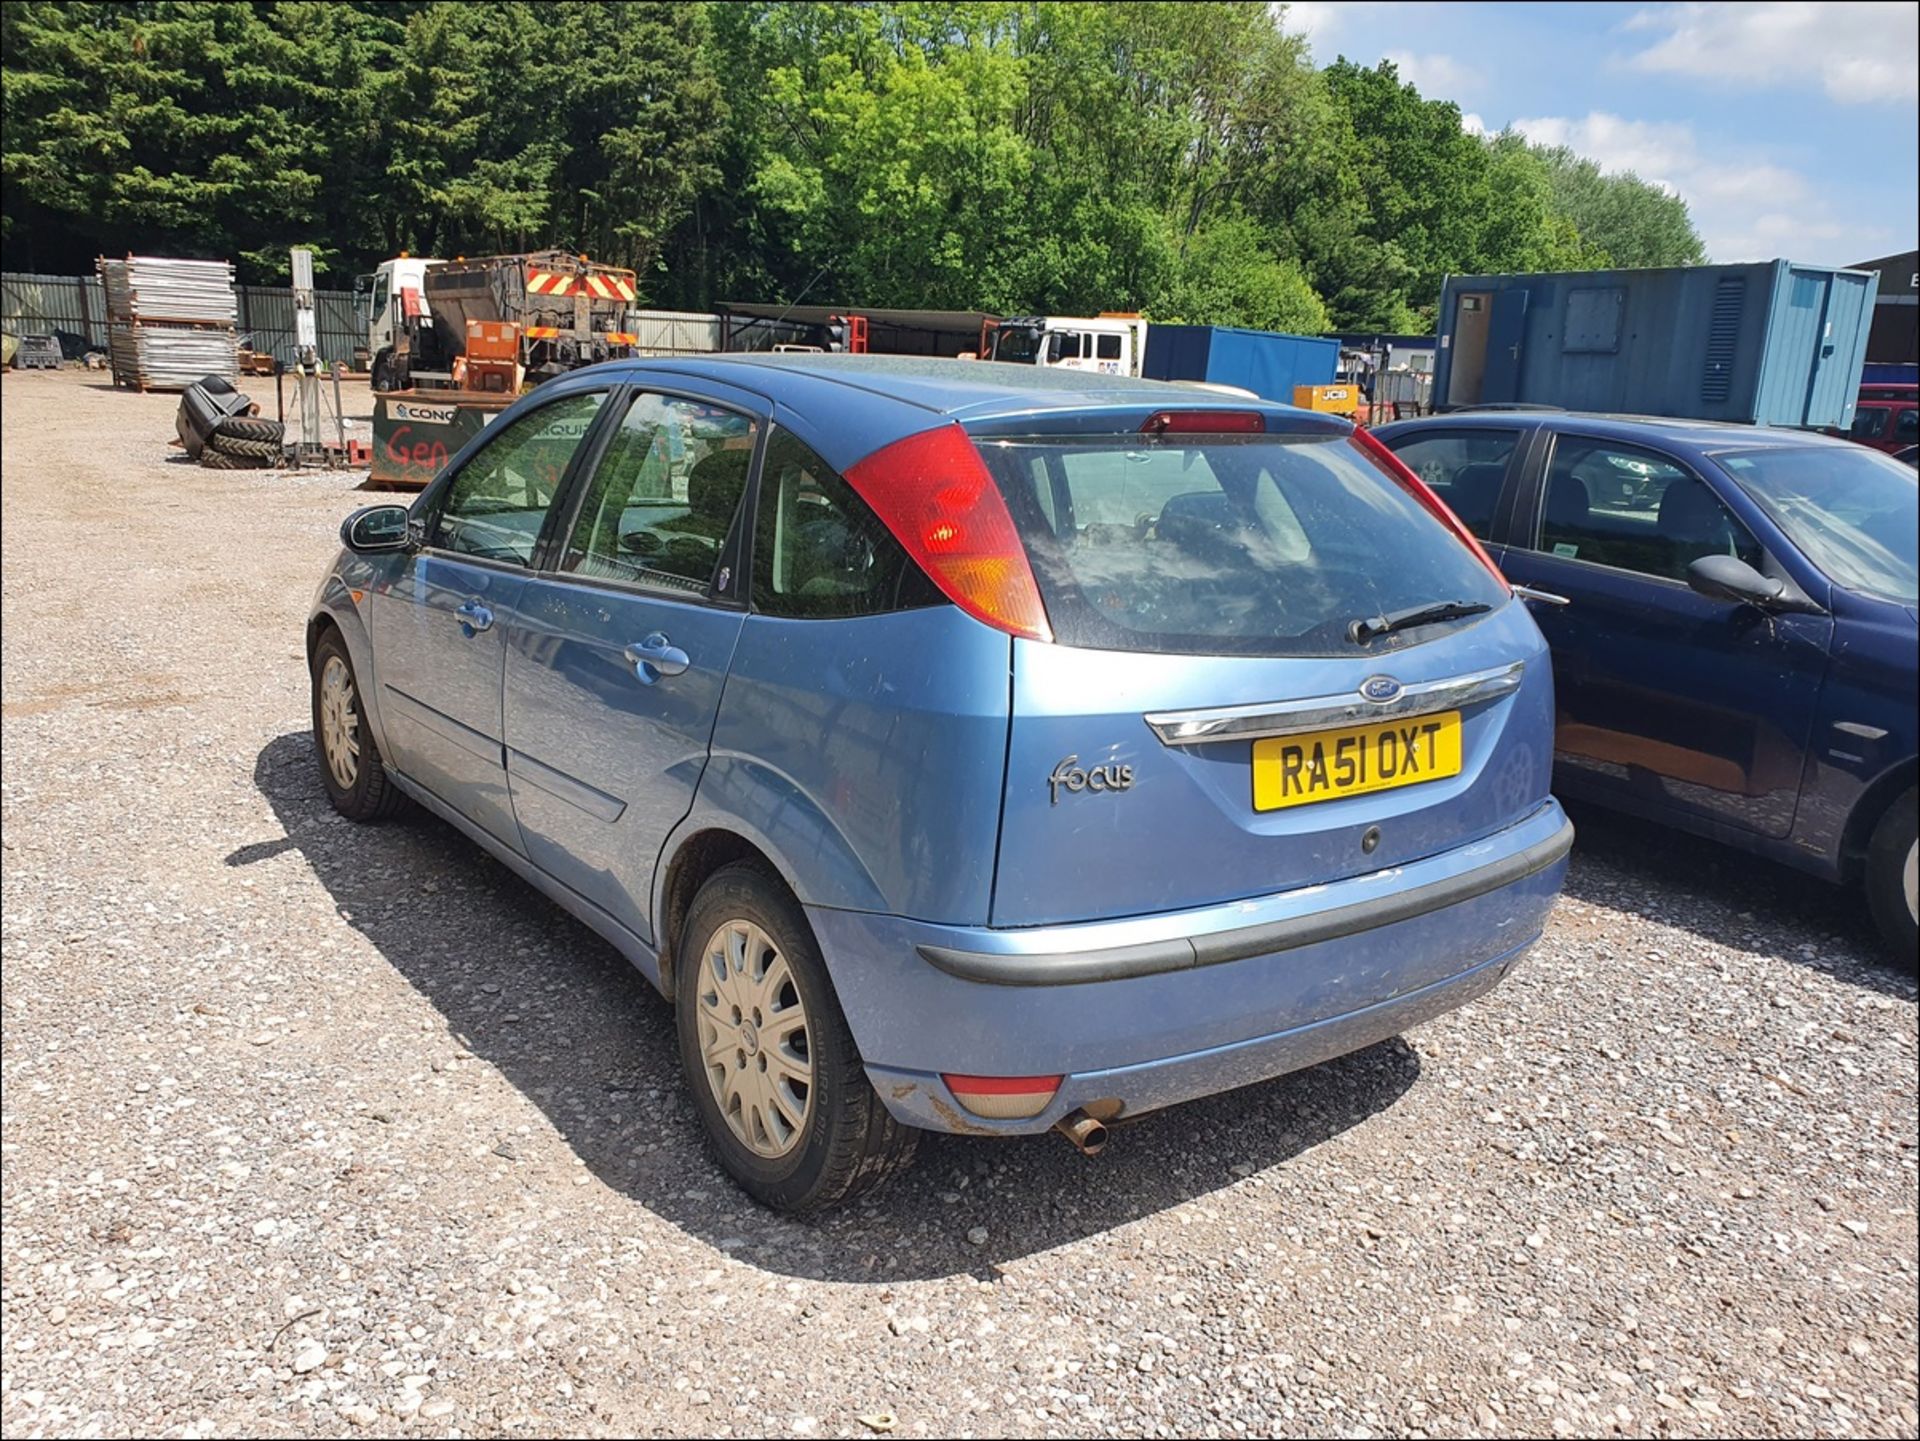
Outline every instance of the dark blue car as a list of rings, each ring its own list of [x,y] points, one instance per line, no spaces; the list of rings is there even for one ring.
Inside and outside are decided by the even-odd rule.
[[[1491,409],[1383,426],[1375,433],[1449,503],[1519,588],[1547,592],[1532,605],[1553,653],[1557,701],[1555,792],[1601,803],[1720,840],[1844,884],[1863,884],[1879,928],[1908,964],[1916,951],[1916,482],[1913,470],[1867,448],[1807,433],[1685,421]]]

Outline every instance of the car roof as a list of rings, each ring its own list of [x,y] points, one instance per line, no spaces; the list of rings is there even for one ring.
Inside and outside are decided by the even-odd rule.
[[[1259,398],[1228,397],[1198,385],[993,361],[801,352],[758,352],[684,356],[612,361],[578,371],[552,384],[578,384],[588,376],[613,374],[641,385],[677,376],[749,392],[775,404],[781,423],[789,425],[831,465],[841,469],[889,442],[950,420],[977,434],[1022,434],[1036,418],[1044,431],[1063,423],[1075,430],[1132,429],[1155,411],[1177,409],[1258,411],[1274,431],[1347,433],[1348,421]]]
[[[988,361],[881,355],[757,352],[662,358],[622,363],[637,371],[667,370],[755,390],[777,400],[823,382],[916,407],[931,414],[959,419],[1005,413],[1055,409],[1082,410],[1104,406],[1175,405],[1205,403],[1207,392],[1185,385],[1054,367],[1040,367]],[[1293,408],[1258,399],[1249,404],[1281,410]]]
[[[1814,431],[1677,417],[1664,417],[1550,410],[1488,410],[1448,412],[1378,427],[1384,438],[1428,428],[1495,428],[1500,429],[1575,428],[1585,433],[1627,440],[1635,439],[1703,453],[1742,449],[1780,448],[1853,444],[1849,441]]]

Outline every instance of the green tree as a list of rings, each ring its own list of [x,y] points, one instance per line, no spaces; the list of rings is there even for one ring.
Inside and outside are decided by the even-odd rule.
[[[1575,226],[1584,242],[1592,247],[1597,264],[1633,268],[1699,265],[1707,258],[1685,202],[1674,194],[1631,173],[1606,173],[1594,162],[1561,147],[1535,147],[1533,153],[1546,168],[1555,209]]]

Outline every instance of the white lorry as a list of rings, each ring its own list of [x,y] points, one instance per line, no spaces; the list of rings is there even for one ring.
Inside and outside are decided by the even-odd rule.
[[[1137,316],[1105,315],[1097,317],[1022,316],[1004,319],[990,329],[985,342],[984,357],[994,360],[1137,377],[1141,376],[1149,322]]]
[[[368,354],[371,361],[372,389],[383,392],[396,388],[393,358],[397,332],[404,329],[403,291],[422,292],[425,272],[446,262],[436,258],[403,256],[383,261],[372,274],[356,277],[355,289],[366,309]]]

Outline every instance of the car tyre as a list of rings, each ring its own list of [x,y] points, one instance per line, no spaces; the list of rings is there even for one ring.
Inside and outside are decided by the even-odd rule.
[[[386,818],[400,808],[404,798],[386,773],[377,743],[365,721],[358,679],[341,633],[329,628],[314,646],[311,674],[313,734],[322,780],[330,802],[341,815],[358,822]]]
[[[397,389],[391,352],[383,352],[374,360],[371,371],[371,387],[375,393],[386,393]]]
[[[722,868],[700,889],[683,924],[675,971],[676,1017],[683,1070],[709,1143],[726,1171],[756,1200],[777,1211],[799,1214],[833,1207],[874,1187],[910,1163],[919,1132],[893,1119],[869,1080],[805,915],[787,888],[758,865],[739,863]]]
[[[232,436],[217,430],[205,441],[206,449],[249,463],[258,468],[268,468],[283,459],[283,446],[279,440],[260,440]]]
[[[277,448],[284,440],[284,425],[278,421],[254,416],[232,415],[219,419],[210,433],[212,438],[272,443]]]
[[[1916,843],[1917,791],[1912,787],[1889,807],[1874,829],[1867,852],[1865,880],[1870,908],[1880,931],[1896,959],[1913,969],[1920,949],[1920,925],[1916,921],[1916,867],[1920,862],[1920,849]]]

